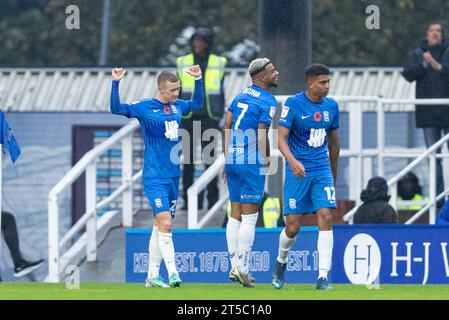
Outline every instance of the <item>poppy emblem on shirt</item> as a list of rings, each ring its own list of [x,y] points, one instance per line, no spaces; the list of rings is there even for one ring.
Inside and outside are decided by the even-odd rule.
[[[164,105],[164,110],[165,114],[170,114],[170,109],[168,105],[166,105],[165,107]]]
[[[314,120],[318,122],[322,120],[322,117],[320,112],[315,112],[314,115]]]

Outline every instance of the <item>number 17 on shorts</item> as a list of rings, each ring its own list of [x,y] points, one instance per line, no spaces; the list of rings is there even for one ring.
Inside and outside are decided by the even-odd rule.
[[[327,198],[330,204],[335,204],[336,202],[335,188],[333,187],[325,187],[324,189],[327,195]]]

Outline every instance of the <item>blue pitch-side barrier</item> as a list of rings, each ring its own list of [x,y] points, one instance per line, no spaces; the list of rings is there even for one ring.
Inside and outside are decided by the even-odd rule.
[[[449,227],[418,225],[407,226],[403,225],[334,225],[334,245],[332,270],[329,277],[332,283],[374,284],[378,283],[405,284],[449,284],[449,264],[448,257]],[[227,283],[230,266],[226,243],[225,229],[205,229],[201,230],[174,230],[174,238],[177,267],[183,282],[204,283]],[[286,278],[287,283],[315,283],[318,272],[318,256],[316,248],[318,233],[318,227],[303,227],[297,241],[289,254]],[[283,229],[257,229],[251,262],[251,270],[258,283],[270,283],[272,267],[277,256],[279,232]],[[126,282],[144,282],[148,272],[148,246],[150,230],[127,229],[126,234]],[[165,267],[161,265],[161,273],[167,279]]]

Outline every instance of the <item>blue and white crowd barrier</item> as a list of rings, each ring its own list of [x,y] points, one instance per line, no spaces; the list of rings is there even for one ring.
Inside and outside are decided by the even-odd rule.
[[[426,225],[334,225],[334,244],[332,269],[329,278],[332,283],[375,284],[449,284],[449,263],[448,259],[449,227]],[[202,230],[174,230],[173,235],[176,254],[176,264],[182,280],[187,283],[229,283],[230,262],[227,250],[225,229],[204,229]],[[318,253],[316,248],[318,235],[318,227],[303,227],[295,244],[289,254],[286,276],[286,283],[315,283],[318,275]],[[251,270],[258,283],[270,283],[272,267],[277,257],[280,228],[272,229],[257,229],[251,261]],[[151,231],[144,229],[127,229],[126,234],[126,282],[144,282],[148,271],[148,244]],[[166,277],[165,267],[161,266],[162,275]]]

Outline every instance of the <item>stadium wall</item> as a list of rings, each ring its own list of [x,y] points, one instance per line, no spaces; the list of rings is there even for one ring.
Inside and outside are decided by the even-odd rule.
[[[328,277],[332,283],[350,283],[362,285],[369,285],[376,289],[383,284],[449,284],[448,233],[449,227],[422,225],[352,225],[334,225],[334,244],[332,270]],[[174,230],[177,268],[184,282],[199,283],[229,283],[230,264],[227,250],[225,229],[208,229],[204,230]],[[318,227],[303,227],[297,241],[290,252],[286,275],[286,283],[315,283],[318,275],[318,253],[316,249],[318,234]],[[281,228],[273,229],[257,229],[251,261],[251,270],[258,283],[271,283],[271,272],[278,253],[278,241]],[[126,231],[126,282],[144,282],[148,271],[148,241],[152,231],[131,229]],[[162,267],[162,275],[167,279],[165,267]]]

